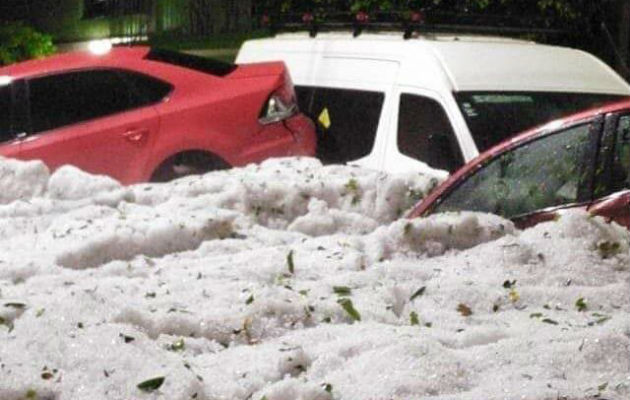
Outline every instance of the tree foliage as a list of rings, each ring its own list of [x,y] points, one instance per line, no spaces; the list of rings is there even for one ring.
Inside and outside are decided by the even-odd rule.
[[[4,65],[33,58],[39,58],[53,53],[55,49],[50,35],[40,33],[31,27],[20,23],[11,23],[7,24],[0,24],[0,65]]]
[[[601,6],[613,0],[536,0],[532,1],[512,0],[265,0],[258,3],[258,8],[273,13],[277,13],[330,10],[355,12],[360,10],[368,11],[416,10],[420,9],[464,13],[482,13],[504,15],[517,17],[526,16],[533,16],[542,17],[547,24],[571,21],[582,18],[589,18],[601,11]]]

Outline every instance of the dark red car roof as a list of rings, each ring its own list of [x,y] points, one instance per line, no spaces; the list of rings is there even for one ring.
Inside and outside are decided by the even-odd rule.
[[[456,184],[468,176],[492,158],[510,148],[514,147],[519,144],[530,140],[551,130],[555,130],[599,115],[626,109],[630,109],[630,100],[625,100],[613,103],[584,111],[546,123],[542,125],[519,134],[496,145],[470,161],[454,173],[442,184],[437,188],[426,198],[422,200],[411,210],[407,216],[409,218],[415,218],[423,215],[434,207],[436,201],[440,198]]]

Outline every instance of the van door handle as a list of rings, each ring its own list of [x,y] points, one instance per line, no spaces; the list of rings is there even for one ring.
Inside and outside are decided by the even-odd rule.
[[[123,137],[128,141],[132,143],[137,145],[141,145],[145,142],[149,132],[148,131],[147,129],[129,129],[123,133]]]

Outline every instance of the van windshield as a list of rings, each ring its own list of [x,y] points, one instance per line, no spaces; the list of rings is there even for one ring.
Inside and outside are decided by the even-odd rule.
[[[458,92],[454,95],[470,130],[471,134],[480,153],[508,138],[523,131],[545,123],[549,121],[604,104],[629,98],[627,96],[602,94],[567,93],[545,92]]]

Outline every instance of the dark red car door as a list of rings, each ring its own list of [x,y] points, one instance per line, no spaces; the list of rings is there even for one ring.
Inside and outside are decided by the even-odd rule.
[[[605,198],[596,201],[589,207],[589,211],[594,214],[603,216],[609,220],[614,221],[630,229],[630,189]]]
[[[599,157],[599,169],[600,173],[595,176],[593,203],[587,208],[591,213],[603,216],[620,224],[630,228],[630,114],[612,114],[607,117],[605,132],[601,142]]]
[[[139,106],[131,89],[118,72],[111,70],[90,70],[47,76],[29,80],[31,120],[31,134],[23,140],[19,155],[20,159],[41,159],[53,170],[64,164],[72,164],[90,173],[110,175],[123,183],[135,182],[143,178],[143,172],[159,127],[159,116],[152,106]]]

